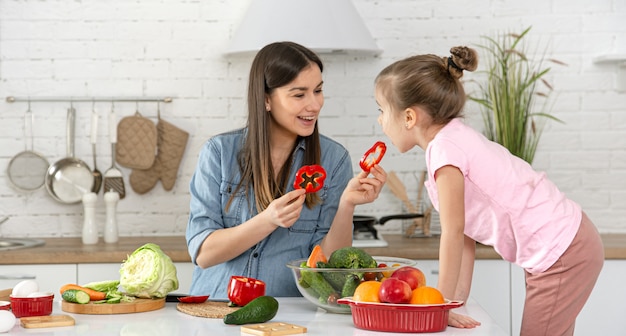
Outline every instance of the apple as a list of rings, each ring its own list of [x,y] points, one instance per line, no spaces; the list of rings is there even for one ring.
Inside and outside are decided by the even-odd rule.
[[[383,281],[379,289],[379,298],[381,302],[390,303],[409,303],[411,299],[412,295],[412,291],[408,283],[402,280],[395,278],[388,278]]]
[[[426,280],[425,276],[423,272],[417,268],[410,266],[404,266],[397,269],[391,274],[390,278],[395,278],[404,281],[410,285],[411,291],[418,287],[425,286],[426,284]]]

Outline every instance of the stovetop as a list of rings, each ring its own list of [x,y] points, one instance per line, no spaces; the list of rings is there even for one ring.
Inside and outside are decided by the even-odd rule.
[[[355,232],[353,238],[353,242],[352,246],[361,248],[362,247],[385,247],[389,244],[385,241],[380,233],[377,233],[377,239],[371,234],[367,234],[370,232]]]

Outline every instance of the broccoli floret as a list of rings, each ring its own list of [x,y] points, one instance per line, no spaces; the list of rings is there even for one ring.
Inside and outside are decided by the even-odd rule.
[[[329,267],[338,268],[377,268],[377,262],[367,253],[361,249],[354,247],[345,247],[334,251],[330,256],[328,260]]]

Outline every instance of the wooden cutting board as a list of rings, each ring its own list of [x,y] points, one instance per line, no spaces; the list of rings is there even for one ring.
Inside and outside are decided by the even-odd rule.
[[[70,326],[75,325],[75,320],[71,316],[65,315],[52,315],[50,316],[42,316],[24,317],[20,318],[20,323],[23,328],[44,328],[55,327]]]
[[[250,325],[241,326],[241,332],[255,335],[266,336],[291,335],[294,334],[300,334],[307,333],[307,328],[302,326],[287,323],[279,322],[273,322],[271,323],[266,323]]]
[[[223,318],[227,315],[239,309],[241,307],[229,307],[227,302],[208,301],[201,303],[177,303],[177,310],[186,314],[199,317],[214,318]]]
[[[144,312],[156,310],[163,308],[165,305],[165,298],[157,299],[142,299],[138,298],[130,302],[123,302],[115,304],[110,304],[102,303],[98,304],[94,303],[80,304],[68,302],[64,300],[62,302],[62,310],[69,313],[101,315],[116,314],[123,314]]]
[[[10,295],[12,292],[12,288],[8,288],[10,289],[4,289],[0,290],[0,301],[10,301]]]

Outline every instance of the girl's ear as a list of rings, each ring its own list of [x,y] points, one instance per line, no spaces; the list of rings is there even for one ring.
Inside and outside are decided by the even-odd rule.
[[[404,125],[406,129],[410,129],[416,125],[417,123],[418,116],[418,112],[415,107],[410,107],[405,109],[403,114],[404,120]]]

